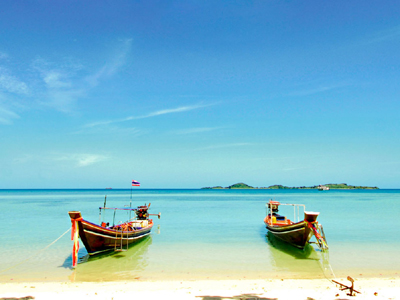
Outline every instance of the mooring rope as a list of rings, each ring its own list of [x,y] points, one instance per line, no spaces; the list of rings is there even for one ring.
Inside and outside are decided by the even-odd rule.
[[[332,277],[336,279],[336,275],[335,275],[329,260],[329,249],[325,238],[325,234],[324,234],[322,225],[321,225],[316,222],[318,224],[317,227],[316,227],[314,223],[310,222],[306,222],[308,223],[307,225],[311,230],[317,241],[317,243],[321,251],[321,257],[318,261],[318,263],[320,267],[321,268],[325,278],[333,284],[336,284],[329,277]],[[328,277],[326,273],[327,270],[330,271],[330,276]],[[317,228],[320,229],[320,233],[319,234]]]
[[[0,273],[3,273],[11,269],[16,267],[29,260],[36,256],[40,253],[42,252],[51,246],[55,243],[71,230],[71,228],[70,228],[66,231],[60,236],[55,240],[48,245],[42,249],[37,251],[36,253],[24,260],[23,260],[16,264],[12,266],[2,270],[0,270]]]
[[[326,251],[328,251],[330,250],[325,250],[325,251],[321,251],[321,259],[318,260],[320,268],[321,268],[324,276],[331,284],[336,285],[333,281],[334,280],[328,277],[332,277],[336,280],[336,276],[329,261],[329,258],[325,257],[329,255]],[[330,271],[330,276],[327,275],[326,272],[327,270]]]

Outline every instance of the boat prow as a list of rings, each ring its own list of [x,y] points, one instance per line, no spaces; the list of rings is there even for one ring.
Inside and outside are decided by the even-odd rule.
[[[318,212],[304,211],[304,220],[308,222],[316,222],[316,220],[320,213]]]

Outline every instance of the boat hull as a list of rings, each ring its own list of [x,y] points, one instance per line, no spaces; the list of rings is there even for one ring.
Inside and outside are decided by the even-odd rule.
[[[306,221],[302,221],[288,225],[282,225],[276,226],[266,223],[266,227],[270,232],[273,235],[277,238],[294,246],[298,248],[303,249],[308,243],[312,235],[311,231]]]
[[[79,236],[85,247],[89,255],[94,255],[108,251],[119,251],[127,249],[132,244],[136,243],[150,234],[153,226],[152,220],[148,220],[148,225],[140,229],[136,229],[132,231],[121,231],[103,227],[82,219],[80,212],[68,212],[72,221],[77,221],[79,229]]]

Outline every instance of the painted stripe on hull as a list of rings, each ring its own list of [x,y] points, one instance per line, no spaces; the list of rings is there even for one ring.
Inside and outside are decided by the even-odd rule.
[[[114,247],[110,247],[110,248],[94,252],[88,253],[90,256],[98,254],[105,252],[112,251]],[[146,236],[150,235],[150,232],[147,233],[143,235],[138,236],[132,239],[137,239],[146,237]]]
[[[110,229],[102,227],[97,225],[84,220],[81,220],[85,228],[90,227],[100,231],[105,232],[112,234],[115,234],[115,230]],[[123,233],[132,233],[132,231],[123,231]]]
[[[303,221],[298,223],[285,226],[276,227],[270,226],[266,223],[266,227],[272,235],[273,235],[277,238],[294,246],[301,249],[305,247],[308,242],[310,237],[308,232],[309,230],[305,222]]]
[[[120,240],[121,240],[121,237],[115,236],[106,235],[98,233],[84,229],[84,232],[88,234],[93,235],[99,236],[111,239]],[[122,240],[133,240],[149,234],[151,233],[149,232],[146,233],[127,238],[122,237]]]
[[[277,231],[271,230],[270,228],[266,228],[272,232],[270,233],[277,234],[286,234],[298,231],[300,231],[304,230],[303,226],[302,228],[295,229],[293,230],[281,231]]]

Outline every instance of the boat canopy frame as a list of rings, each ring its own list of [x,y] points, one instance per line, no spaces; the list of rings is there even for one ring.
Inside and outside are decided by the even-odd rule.
[[[271,199],[266,205],[267,209],[267,215],[270,216],[270,225],[273,226],[272,217],[273,216],[272,205],[282,206],[280,205],[289,206],[293,206],[294,210],[294,213],[293,222],[298,223],[296,222],[300,222],[300,207],[304,208],[303,209],[303,215],[305,211],[305,205],[303,204],[295,204],[281,203],[277,201]],[[297,212],[296,214],[296,210],[297,208]]]
[[[115,222],[116,212],[117,210],[128,211],[131,213],[132,211],[136,211],[139,209],[137,208],[130,208],[132,207],[126,208],[119,208],[103,207],[99,207],[99,224],[103,223],[102,222],[102,210],[114,210],[113,217],[113,226],[115,226]],[[136,219],[135,218],[131,218],[131,214],[129,217],[129,220],[126,222],[130,222],[132,219]]]
[[[99,224],[103,223],[102,222],[102,210],[114,210],[113,219],[113,226],[115,226],[115,221],[116,211],[119,210],[129,211],[129,217],[128,221],[122,223],[124,223],[129,222],[135,219],[136,219],[136,217],[132,218],[131,213],[133,211],[137,211],[142,207],[132,208],[132,194],[131,197],[130,203],[129,207],[119,208],[111,207],[113,208],[107,207],[106,208],[107,199],[107,195],[105,195],[104,203],[103,207],[99,207]],[[149,205],[145,204],[143,207],[149,208],[151,204],[149,202]]]

